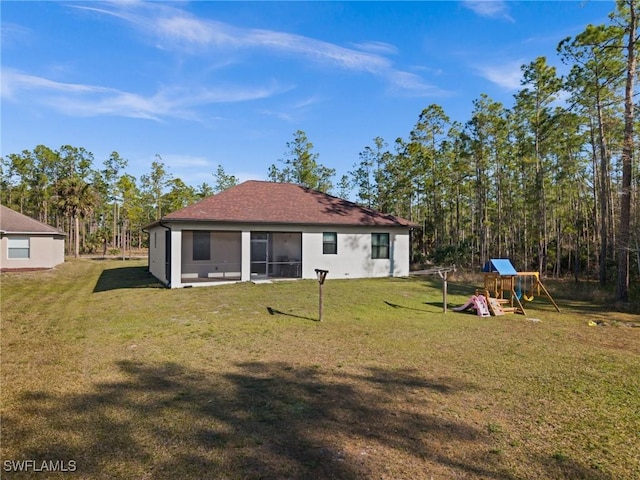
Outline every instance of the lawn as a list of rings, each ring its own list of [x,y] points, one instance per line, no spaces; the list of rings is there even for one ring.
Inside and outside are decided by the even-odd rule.
[[[640,344],[640,315],[608,312],[568,283],[546,283],[563,312],[558,314],[544,298],[527,305],[527,314],[485,318],[454,312],[442,313],[441,281],[437,278],[330,280],[324,284],[324,320],[317,322],[318,283],[312,280],[165,290],[146,271],[144,261],[72,260],[51,271],[1,274],[2,418],[2,478],[159,479],[419,479],[639,479],[640,475]],[[453,279],[449,285],[449,306],[463,304],[477,284]],[[44,469],[67,468],[74,472],[33,472]],[[29,472],[8,471],[19,465],[29,465]],[[32,459],[34,465],[14,463]]]

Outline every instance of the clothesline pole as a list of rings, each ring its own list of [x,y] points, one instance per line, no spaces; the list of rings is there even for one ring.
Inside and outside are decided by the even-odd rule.
[[[438,274],[443,281],[443,313],[447,313],[447,301],[448,277],[448,273],[452,271],[455,272],[456,270],[455,264],[451,267],[438,267],[426,270],[422,270],[413,272],[412,273],[416,275],[429,275]]]

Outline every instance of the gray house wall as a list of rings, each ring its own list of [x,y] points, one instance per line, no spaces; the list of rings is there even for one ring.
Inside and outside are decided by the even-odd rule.
[[[0,268],[4,270],[21,269],[42,269],[52,268],[64,262],[64,237],[51,235],[38,235],[26,233],[20,234],[4,233],[0,241]],[[29,241],[29,258],[9,258],[9,238],[27,238]]]

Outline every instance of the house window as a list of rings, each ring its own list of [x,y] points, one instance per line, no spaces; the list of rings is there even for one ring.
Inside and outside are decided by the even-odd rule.
[[[372,259],[389,259],[389,233],[371,233],[372,249]]]
[[[337,254],[337,232],[323,232],[323,254]]]
[[[8,258],[13,259],[30,259],[30,242],[29,238],[7,238],[8,242]]]
[[[206,231],[199,231],[195,230],[197,231],[193,231],[193,260],[203,260],[207,261],[210,260],[211,249],[210,248],[210,232]]]

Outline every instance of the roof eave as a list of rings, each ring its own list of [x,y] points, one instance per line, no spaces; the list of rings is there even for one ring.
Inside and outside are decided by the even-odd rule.
[[[398,228],[413,228],[419,226],[418,224],[387,223],[348,223],[326,222],[301,222],[297,221],[293,222],[281,221],[251,220],[223,219],[205,219],[183,218],[163,218],[142,228],[146,230],[165,223],[204,223],[227,224],[239,224],[276,225],[307,226],[360,227]]]
[[[9,235],[18,235],[41,236],[59,236],[66,237],[68,233],[55,231],[49,232],[45,232],[23,231],[14,231],[0,230],[0,234],[4,236]]]

